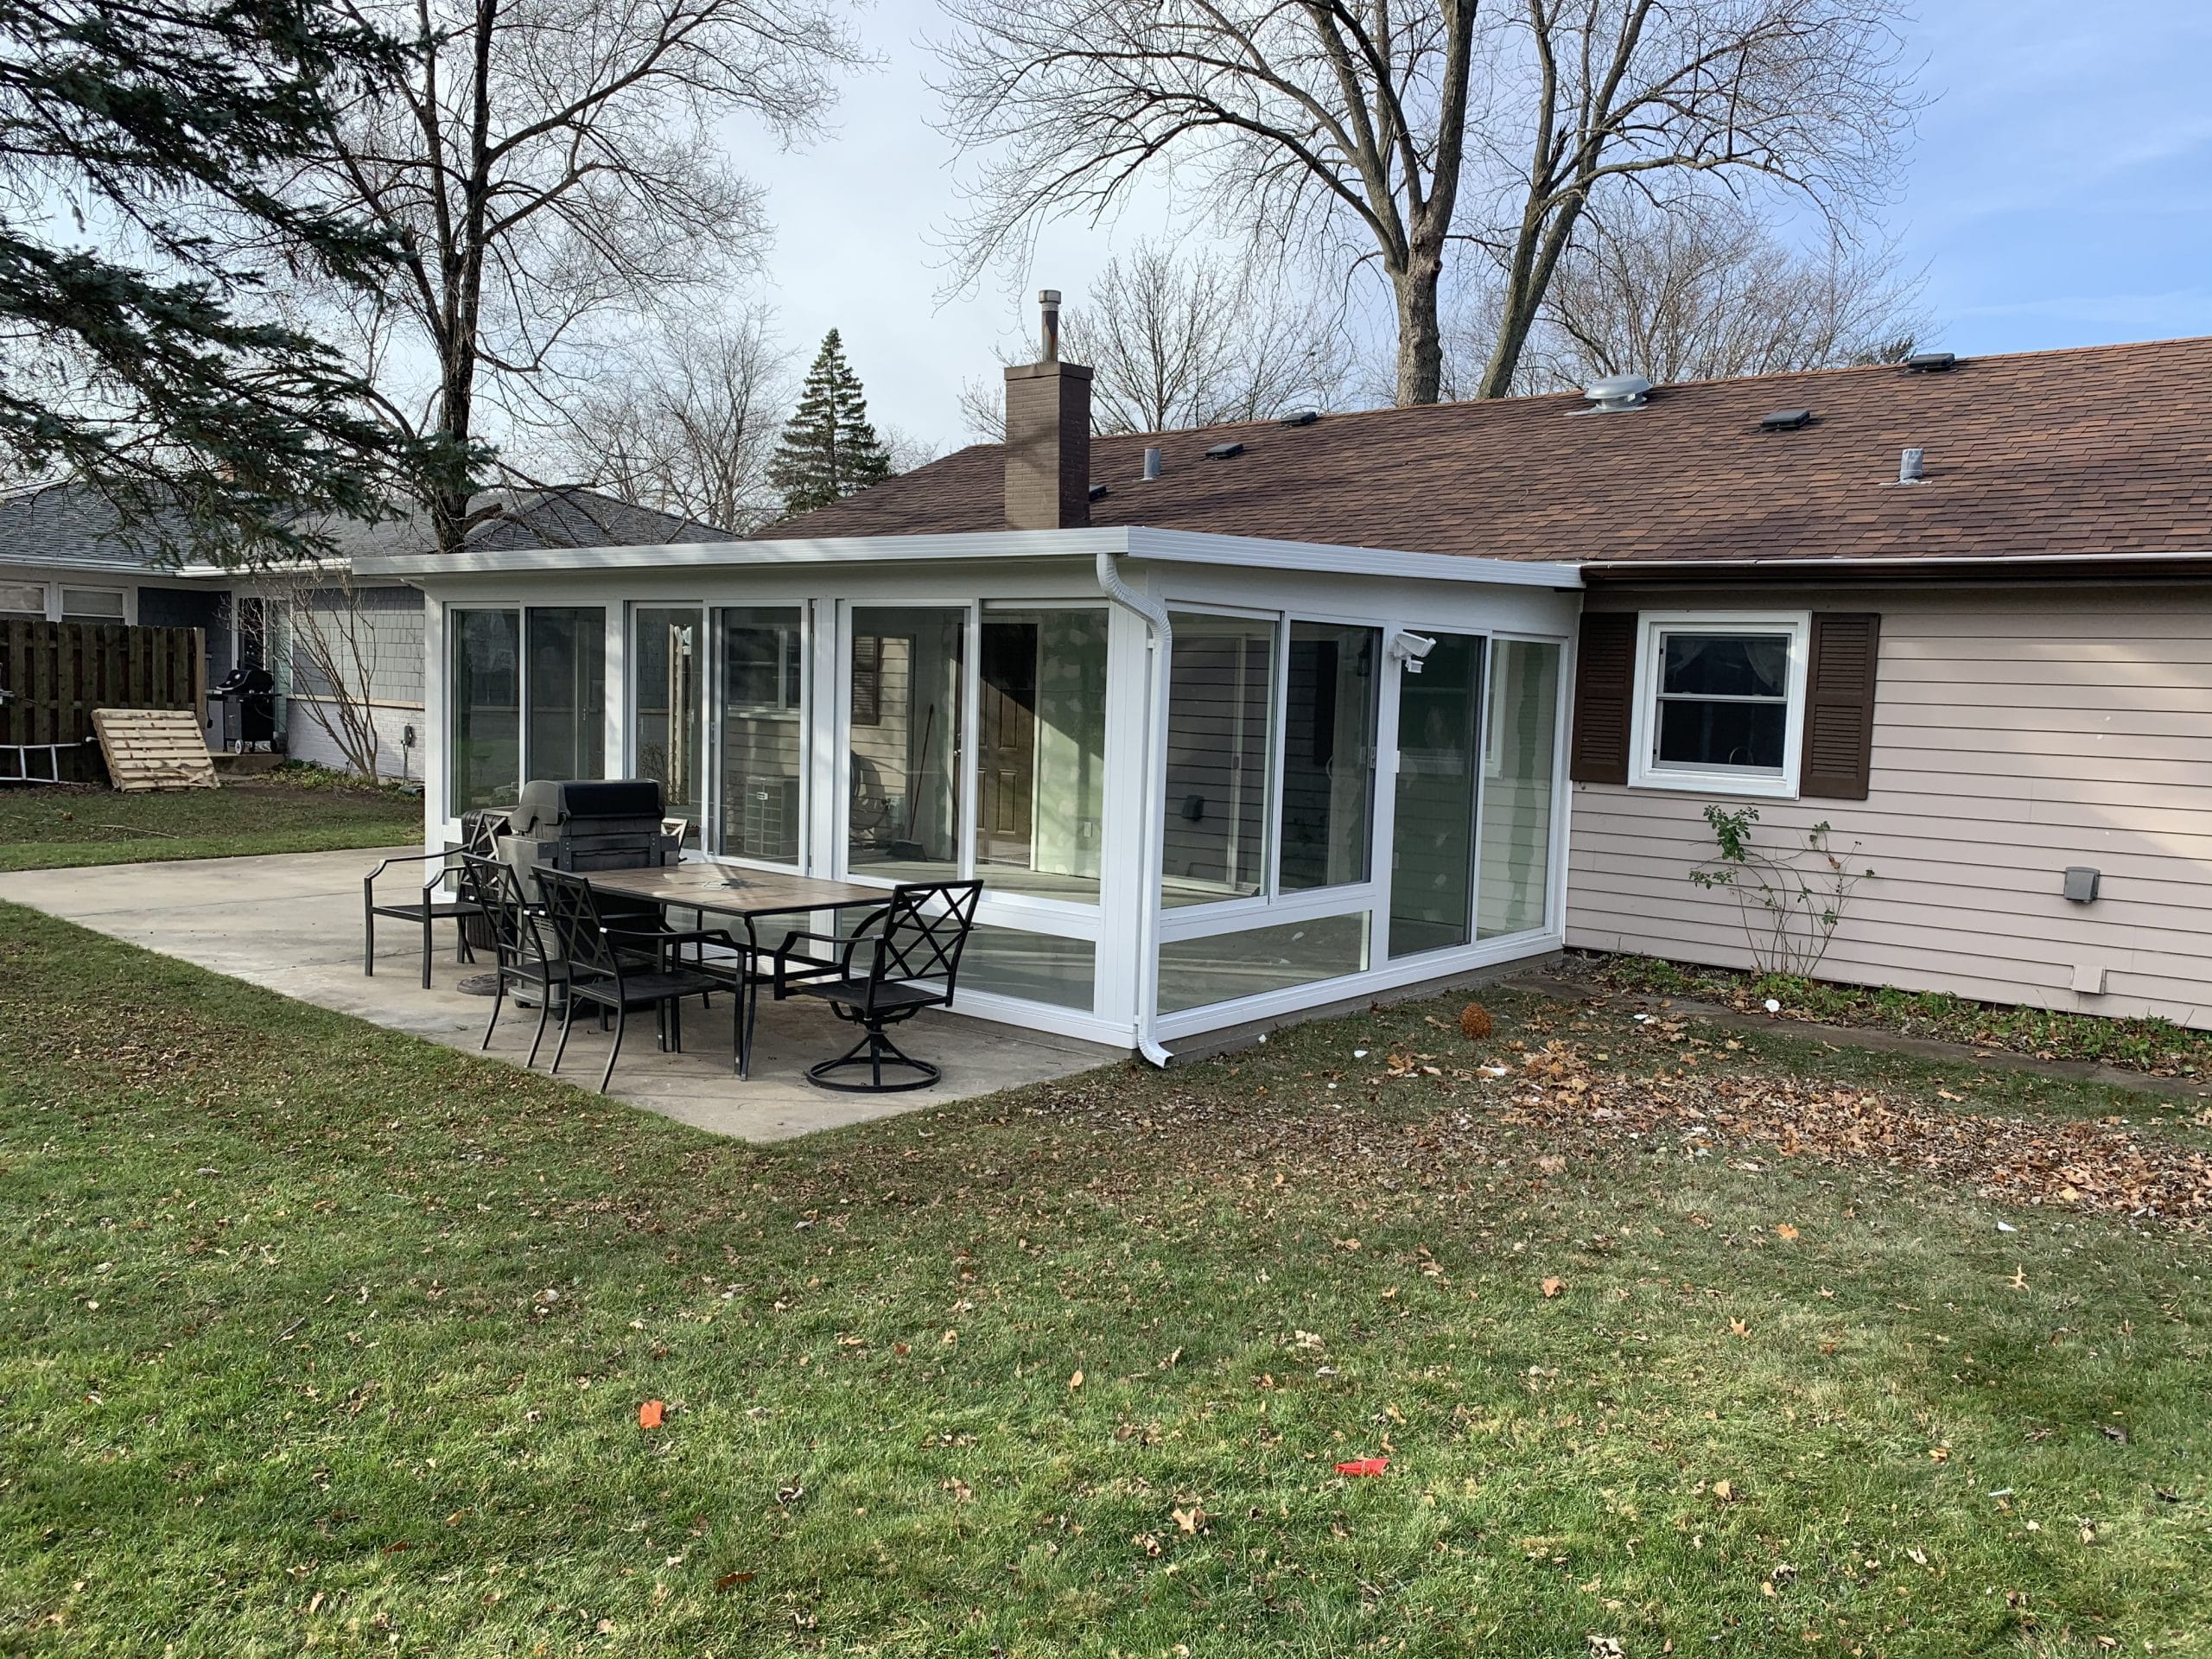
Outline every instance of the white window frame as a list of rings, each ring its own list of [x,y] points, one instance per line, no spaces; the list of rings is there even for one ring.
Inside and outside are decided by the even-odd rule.
[[[1640,620],[1631,717],[1630,786],[1638,788],[1794,799],[1798,793],[1810,635],[1810,612],[1702,612],[1645,613]],[[1719,766],[1695,769],[1656,764],[1657,709],[1663,636],[1676,632],[1788,634],[1789,639],[1783,763],[1779,775],[1757,769]]]
[[[53,584],[51,615],[54,620],[116,623],[129,626],[136,624],[135,589],[95,582],[73,582],[64,581]],[[97,594],[118,601],[118,610],[113,617],[69,612],[69,595],[73,594]]]

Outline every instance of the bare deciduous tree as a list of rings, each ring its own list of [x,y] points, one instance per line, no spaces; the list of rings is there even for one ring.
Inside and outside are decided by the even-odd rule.
[[[1901,273],[1892,249],[1853,247],[1837,239],[1811,251],[1790,246],[1731,201],[1720,200],[1660,211],[1637,205],[1594,219],[1560,265],[1523,355],[1516,385],[1522,391],[1579,387],[1600,376],[1640,372],[1663,384],[1795,371],[1901,359],[1929,327],[1917,279]]]
[[[743,534],[781,515],[780,499],[766,476],[791,392],[791,358],[771,337],[766,315],[756,311],[723,326],[669,330],[615,360],[614,365],[579,390],[566,410],[567,423],[545,447],[569,477],[604,489],[623,500]]]
[[[1344,383],[1346,359],[1329,322],[1287,294],[1266,268],[1200,256],[1185,260],[1160,244],[1147,242],[1108,264],[1084,302],[1062,312],[1064,353],[1093,368],[1093,429],[1107,434],[1151,432],[1265,418],[1300,407],[1333,404]],[[1002,387],[978,381],[962,389],[961,413],[976,435],[995,441],[1003,434]]]
[[[831,70],[859,57],[851,37],[824,0],[464,0],[434,10],[429,0],[344,0],[360,20],[415,38],[420,56],[397,92],[364,92],[337,111],[332,162],[303,171],[299,190],[355,203],[403,245],[403,275],[375,304],[349,306],[387,418],[402,429],[480,444],[487,403],[508,411],[566,390],[559,372],[603,320],[723,287],[757,256],[767,232],[760,191],[733,168],[715,126],[731,115],[750,115],[785,140],[812,131],[832,98]],[[473,522],[470,491],[434,488],[426,502],[438,546],[457,550]]]
[[[372,779],[378,776],[380,739],[374,721],[373,683],[377,637],[349,574],[342,570],[303,570],[277,575],[266,596],[289,646],[292,686],[289,706],[295,713],[303,711],[333,743],[350,769]]]
[[[1880,193],[1887,153],[1908,111],[1897,88],[1897,0],[948,0],[959,29],[941,48],[950,130],[986,159],[957,237],[969,276],[1054,216],[1109,214],[1145,179],[1179,169],[1222,219],[1287,248],[1335,250],[1379,265],[1393,289],[1397,402],[1433,403],[1444,390],[1439,287],[1452,243],[1480,245],[1502,274],[1498,329],[1476,392],[1503,395],[1550,280],[1593,195],[1607,181],[1631,179],[1653,197],[1685,173],[1764,177],[1840,215]]]

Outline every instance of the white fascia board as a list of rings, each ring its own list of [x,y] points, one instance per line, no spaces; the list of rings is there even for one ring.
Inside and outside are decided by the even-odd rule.
[[[1100,552],[1147,561],[1579,590],[1583,585],[1578,565],[1562,562],[1526,562],[1295,542],[1133,526],[1048,531],[970,532],[959,534],[757,540],[620,547],[518,550],[465,553],[448,558],[424,552],[362,556],[354,566],[359,575],[406,577],[559,571],[782,567],[860,563],[903,564],[1095,558]]]
[[[1128,529],[1130,556],[1150,561],[1300,570],[1332,575],[1354,575],[1579,590],[1584,584],[1578,563],[1505,560],[1471,556],[1440,555],[1337,544],[1314,543],[1138,526]]]

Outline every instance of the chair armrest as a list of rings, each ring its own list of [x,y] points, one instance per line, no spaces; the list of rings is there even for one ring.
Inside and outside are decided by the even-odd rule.
[[[446,861],[456,856],[456,849],[433,853],[390,855],[364,876],[365,891],[372,888],[374,881],[393,865],[408,862],[424,862],[431,860]],[[438,879],[442,880],[450,871],[442,868]]]
[[[774,997],[784,1000],[789,985],[827,977],[852,977],[852,957],[858,947],[866,943],[880,951],[884,941],[859,935],[840,937],[792,930],[774,953]],[[802,940],[841,947],[835,961],[793,971],[789,965],[794,949]]]

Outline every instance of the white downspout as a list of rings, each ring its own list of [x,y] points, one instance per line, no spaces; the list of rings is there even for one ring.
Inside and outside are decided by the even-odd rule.
[[[1149,1063],[1164,1069],[1173,1058],[1154,1036],[1158,996],[1158,923],[1164,849],[1164,809],[1166,733],[1173,638],[1171,620],[1164,606],[1128,587],[1119,575],[1115,552],[1102,550],[1096,556],[1096,579],[1104,594],[1145,622],[1149,629],[1154,656],[1148,683],[1144,753],[1142,868],[1144,887],[1138,909],[1137,1049]]]

